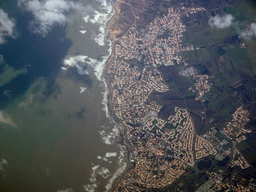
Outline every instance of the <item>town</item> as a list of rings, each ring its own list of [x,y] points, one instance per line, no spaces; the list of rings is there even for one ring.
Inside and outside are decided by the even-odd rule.
[[[243,108],[239,108],[234,114],[234,118],[221,133],[225,139],[220,140],[216,137],[217,131],[213,126],[210,131],[203,135],[197,135],[195,131],[194,123],[190,116],[189,112],[183,108],[175,107],[175,113],[166,119],[159,118],[158,114],[162,106],[149,99],[149,97],[153,91],[160,92],[166,92],[171,89],[167,84],[157,67],[161,65],[169,66],[172,65],[186,65],[180,53],[185,50],[187,51],[196,49],[191,45],[187,44],[183,47],[181,38],[186,29],[181,20],[181,16],[186,16],[206,10],[203,8],[192,8],[182,7],[180,8],[170,8],[167,15],[154,19],[146,28],[137,30],[133,25],[125,35],[115,41],[115,57],[110,64],[108,71],[108,79],[111,87],[110,96],[110,105],[113,111],[115,117],[122,121],[125,126],[127,139],[133,152],[130,156],[133,167],[128,169],[128,172],[118,185],[117,187],[123,191],[140,191],[141,187],[152,188],[162,188],[173,182],[183,174],[184,174],[187,166],[193,167],[199,160],[210,155],[220,161],[226,157],[232,155],[232,149],[235,145],[229,146],[230,140],[238,143],[244,139],[244,134],[250,130],[243,129],[249,114]],[[208,75],[194,75],[194,87],[189,89],[194,92],[197,91],[198,95],[195,99],[200,100],[211,88]],[[239,151],[235,150],[233,154],[240,155],[238,159],[231,164],[237,165],[244,169],[249,166]],[[207,184],[201,188],[206,189]]]

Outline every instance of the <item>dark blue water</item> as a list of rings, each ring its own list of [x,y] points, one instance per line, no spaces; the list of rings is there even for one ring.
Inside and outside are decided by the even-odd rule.
[[[73,43],[65,37],[66,26],[55,26],[46,37],[34,33],[29,30],[30,21],[34,20],[33,15],[18,8],[17,9],[16,0],[0,0],[0,7],[12,18],[16,20],[17,39],[8,38],[6,44],[0,46],[0,52],[4,57],[5,63],[17,69],[27,68],[28,72],[24,75],[20,75],[5,86],[0,87],[0,109],[13,120],[17,127],[0,124],[0,158],[7,159],[9,167],[6,169],[5,178],[2,178],[0,172],[0,191],[17,192],[50,192],[70,188],[77,192],[84,191],[82,185],[89,183],[92,164],[96,159],[98,155],[103,155],[108,151],[116,151],[116,146],[107,146],[102,142],[98,130],[102,130],[101,123],[107,127],[111,127],[109,120],[105,116],[105,112],[101,110],[103,106],[101,92],[104,91],[99,82],[92,76],[88,75],[79,75],[76,68],[71,68],[67,71],[62,73],[57,77],[64,58],[67,54],[74,55],[81,51],[81,53],[97,59],[97,55],[104,54],[107,50],[103,51],[93,44],[89,45],[90,41],[81,41],[81,45],[77,48],[71,48],[71,54],[69,49]],[[38,78],[44,76],[47,82],[46,91],[43,92],[44,96],[49,96],[59,85],[59,92],[55,93],[49,98],[41,97],[37,100],[27,107],[19,107],[22,100],[15,100],[19,97],[22,97],[34,81]],[[84,86],[88,88],[88,92],[81,95],[79,92],[79,86]],[[4,90],[11,90],[12,97],[6,97],[2,94]],[[95,57],[83,50],[89,50],[95,54]],[[34,90],[44,84],[42,80]],[[34,91],[31,91],[27,98],[33,95]],[[10,105],[14,100],[16,105]],[[76,115],[82,111],[82,116]],[[114,160],[111,168],[115,166]],[[78,42],[75,38],[73,42]],[[97,178],[99,182],[102,178]],[[87,38],[91,38],[89,34]]]
[[[7,43],[0,45],[0,52],[4,57],[4,61],[10,66],[12,66],[16,69],[20,69],[26,67],[28,70],[27,74],[21,75],[14,79],[8,84],[0,88],[0,109],[4,109],[9,104],[19,97],[22,96],[29,87],[36,79],[42,76],[46,77],[48,85],[48,90],[52,90],[51,87],[53,84],[54,79],[60,68],[62,62],[72,44],[70,40],[66,38],[65,30],[66,26],[61,26],[57,25],[53,27],[51,31],[44,37],[42,35],[31,32],[30,27],[30,22],[34,19],[32,14],[28,12],[23,11],[12,1],[9,6],[6,3],[5,6],[8,7],[15,6],[10,10],[3,9],[8,13],[9,17],[15,18],[16,22],[16,26],[17,36],[15,39],[7,38]],[[2,94],[4,90],[11,90],[11,97],[7,97]]]

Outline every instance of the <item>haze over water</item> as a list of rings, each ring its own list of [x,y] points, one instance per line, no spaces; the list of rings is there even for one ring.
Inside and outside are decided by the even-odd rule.
[[[67,191],[103,191],[109,188],[114,180],[121,172],[117,174],[116,169],[125,167],[123,154],[124,150],[113,142],[118,139],[118,130],[107,116],[106,104],[103,100],[106,95],[106,88],[101,74],[107,57],[110,53],[110,45],[105,36],[104,26],[113,13],[111,3],[103,1],[87,1],[78,2],[85,8],[80,11],[72,11],[68,13],[66,25],[55,25],[45,36],[32,32],[29,27],[29,23],[34,20],[34,16],[28,11],[16,6],[18,1],[6,1],[0,5],[3,10],[8,13],[9,17],[14,18],[16,23],[17,38],[9,38],[7,42],[0,46],[0,53],[3,57],[1,72],[9,67],[13,67],[17,77],[12,76],[11,80],[0,88],[1,107],[0,130],[0,158],[4,158],[8,163],[5,173],[5,178],[0,178],[0,187],[6,191]]]

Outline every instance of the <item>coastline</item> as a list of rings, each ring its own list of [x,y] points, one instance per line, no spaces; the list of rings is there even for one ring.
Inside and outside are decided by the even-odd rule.
[[[117,164],[110,169],[108,165],[104,164],[105,160],[100,159],[105,157],[102,153],[98,156],[96,161],[92,163],[91,173],[88,182],[82,186],[87,190],[97,191],[99,188],[103,191],[112,191],[122,176],[126,174],[127,167],[130,167],[129,162],[129,156],[127,150],[128,147],[122,143],[124,126],[122,126],[122,122],[117,119],[112,111],[110,100],[112,92],[109,79],[107,74],[111,63],[115,58],[115,39],[110,37],[109,23],[113,22],[117,17],[116,4],[120,0],[114,1],[115,0],[110,1],[104,0],[105,1],[96,0],[101,3],[100,8],[95,9],[95,13],[88,16],[83,17],[81,21],[83,23],[96,24],[96,30],[98,26],[100,34],[95,34],[94,42],[98,45],[99,49],[106,50],[108,54],[101,55],[97,58],[87,54],[83,55],[74,56],[74,53],[71,54],[70,60],[79,61],[89,66],[89,69],[80,68],[75,65],[70,65],[71,67],[76,66],[81,72],[81,69],[89,74],[93,72],[98,82],[100,86],[100,97],[102,98],[100,102],[104,108],[100,107],[99,115],[98,116],[100,121],[106,118],[111,125],[108,127],[106,123],[100,124],[101,128],[98,132],[104,144],[108,146],[118,146],[114,149],[109,152],[116,150],[118,154],[116,158],[116,162]],[[102,177],[102,169],[107,168],[106,170],[111,170],[110,174],[105,176],[104,182],[100,182],[101,178],[96,178],[97,174]],[[90,89],[84,92],[89,93]],[[82,29],[86,28],[86,25],[82,27]],[[90,30],[88,28],[88,34],[90,34]],[[102,60],[97,59],[101,56]],[[92,72],[88,70],[92,68]],[[108,162],[112,164],[112,161]]]
[[[111,86],[109,82],[108,72],[112,62],[116,55],[115,52],[116,52],[115,47],[115,42],[118,38],[113,37],[113,35],[111,35],[111,24],[116,22],[117,21],[119,12],[118,11],[118,6],[120,2],[120,0],[114,0],[113,9],[114,9],[114,13],[112,16],[109,20],[106,26],[107,36],[106,38],[111,42],[111,53],[106,62],[104,67],[102,76],[105,81],[107,88],[107,106],[108,110],[109,118],[113,120],[117,125],[119,127],[120,133],[119,132],[120,141],[115,141],[125,146],[125,153],[126,151],[125,160],[123,161],[127,162],[127,165],[123,173],[114,180],[111,190],[115,189],[119,182],[124,178],[127,173],[131,168],[131,158],[132,150],[127,140],[127,132],[124,123],[117,117],[115,115],[112,109],[111,100],[112,95],[112,91]]]

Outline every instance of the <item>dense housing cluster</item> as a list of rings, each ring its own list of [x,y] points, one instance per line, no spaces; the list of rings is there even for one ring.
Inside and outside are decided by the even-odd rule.
[[[186,29],[182,22],[182,17],[188,17],[192,14],[206,10],[203,8],[195,8],[181,7],[179,8],[169,8],[167,14],[161,17],[157,17],[145,28],[136,29],[136,25],[132,25],[125,35],[115,40],[114,57],[111,61],[107,73],[110,86],[110,105],[112,108],[114,116],[121,120],[125,128],[124,135],[129,144],[131,150],[130,159],[132,166],[128,168],[127,172],[115,190],[119,191],[140,191],[144,188],[162,188],[172,183],[183,174],[185,173],[188,166],[193,167],[202,159],[210,156],[218,161],[222,161],[227,157],[235,156],[235,160],[231,162],[231,165],[237,165],[244,169],[249,165],[236,148],[236,144],[240,142],[246,137],[243,135],[249,131],[243,128],[248,119],[248,112],[241,107],[234,113],[232,122],[227,125],[225,129],[221,132],[213,125],[207,133],[200,135],[196,133],[195,123],[191,117],[190,112],[185,108],[174,106],[174,113],[166,118],[160,118],[158,115],[163,106],[150,98],[153,92],[164,93],[171,90],[159,69],[159,66],[179,66],[184,65],[184,74],[180,76],[187,76],[185,71],[187,63],[183,60],[181,52],[186,51],[199,50],[190,44],[182,44],[182,37]],[[210,78],[207,74],[194,74],[192,69],[193,85],[192,92],[198,91],[198,95],[193,99],[204,101],[204,95],[208,93],[211,89],[212,85]],[[215,174],[209,173],[210,179],[197,190],[204,191],[209,189],[220,180],[220,176]],[[221,134],[224,139],[219,139]],[[230,140],[235,142],[231,144]]]

